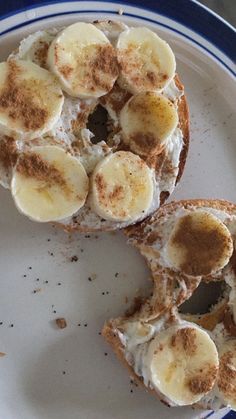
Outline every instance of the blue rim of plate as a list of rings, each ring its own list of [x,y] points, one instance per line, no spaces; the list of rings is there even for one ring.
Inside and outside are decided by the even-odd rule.
[[[117,4],[117,8],[124,8],[125,11],[125,6],[132,6],[137,7],[142,10],[156,13],[172,20],[184,26],[202,37],[219,50],[229,59],[234,63],[236,62],[236,29],[226,21],[196,0],[158,0],[130,0],[126,1],[108,0],[102,0],[103,3],[113,3]],[[19,13],[26,12],[33,9],[57,4],[78,2],[78,0],[59,1],[37,0],[9,0],[6,2],[0,2],[0,22]],[[131,17],[140,17],[144,20],[156,23],[184,36],[207,51],[211,55],[215,58],[232,74],[236,77],[236,72],[231,68],[220,58],[209,49],[186,34],[174,28],[155,20],[125,12],[124,14]],[[94,12],[94,10],[75,10],[52,14],[41,17],[28,20],[1,32],[1,25],[0,28],[0,35],[8,33],[16,29],[46,18],[59,16],[78,13],[85,13]],[[236,412],[229,410],[223,414],[223,417],[212,411],[203,418],[229,419],[236,418]],[[96,10],[96,12],[114,14],[118,13],[113,10]],[[93,0],[93,3],[99,6],[100,0]],[[86,0],[79,0],[80,2],[86,4]]]
[[[130,6],[135,6],[145,10],[157,13],[175,21],[185,26],[203,37],[220,50],[234,63],[236,62],[236,51],[235,47],[236,43],[236,29],[220,17],[201,4],[196,0],[157,0],[137,0],[119,1],[115,0],[111,2],[116,4],[121,7]],[[61,3],[67,3],[67,1],[27,0],[18,1],[16,0],[9,0],[5,2],[1,1],[0,4],[0,21],[16,14],[22,12],[38,7],[41,7]],[[94,0],[93,3],[100,3],[100,0]],[[102,0],[109,4],[110,0]],[[70,0],[72,3],[78,0]],[[231,70],[232,73],[236,74]]]

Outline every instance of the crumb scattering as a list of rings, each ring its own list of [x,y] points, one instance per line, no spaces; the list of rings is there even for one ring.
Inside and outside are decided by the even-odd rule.
[[[78,256],[74,255],[73,255],[70,260],[72,262],[77,262],[78,260]]]
[[[36,288],[38,289],[34,289],[33,292],[35,294],[41,291],[43,289],[39,288]]]
[[[97,278],[97,274],[93,273],[95,274],[90,274],[92,275],[88,277],[88,281],[90,281],[90,282],[95,280]]]
[[[59,327],[57,328],[63,329],[67,327],[67,323],[65,318],[57,318],[56,321],[56,325]]]

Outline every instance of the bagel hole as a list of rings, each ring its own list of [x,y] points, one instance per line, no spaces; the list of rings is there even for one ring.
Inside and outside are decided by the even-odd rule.
[[[92,143],[95,144],[99,143],[101,141],[105,141],[106,143],[108,136],[109,132],[108,127],[109,118],[107,110],[102,106],[99,104],[89,116],[88,118],[87,127],[94,135],[94,136],[91,140]]]
[[[223,299],[227,288],[225,281],[205,282],[202,281],[198,287],[194,292],[192,296],[179,307],[179,312],[183,314],[205,314],[210,312],[211,308],[215,305],[222,299]]]

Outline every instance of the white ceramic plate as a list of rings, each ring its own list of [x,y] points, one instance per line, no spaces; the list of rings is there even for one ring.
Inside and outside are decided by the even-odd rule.
[[[169,409],[143,391],[131,384],[127,372],[118,362],[99,334],[105,320],[122,313],[127,307],[126,297],[131,300],[139,288],[145,289],[148,284],[149,273],[140,255],[132,248],[127,245],[122,233],[84,236],[76,234],[71,237],[49,225],[42,225],[31,222],[18,213],[8,192],[0,189],[0,268],[0,351],[7,354],[0,359],[0,419],[117,419],[190,418],[205,417],[209,412],[194,411],[187,408]],[[42,28],[67,24],[77,20],[91,20],[105,18],[119,19],[131,25],[144,25],[156,31],[170,43],[176,55],[178,72],[185,86],[191,113],[191,146],[184,176],[172,198],[225,198],[236,202],[235,178],[236,174],[235,110],[236,92],[233,70],[233,29],[193,1],[181,0],[177,2],[161,1],[158,7],[151,0],[149,11],[136,7],[107,2],[70,2],[29,8],[18,13],[12,9],[8,17],[0,20],[0,60],[5,59],[19,41],[28,34]],[[68,327],[61,331],[55,327],[54,320],[58,317],[66,317]],[[123,17],[117,14],[121,6],[124,10]],[[79,256],[77,262],[70,261],[73,255]],[[224,417],[226,410],[213,417]],[[7,7],[1,4],[0,11]]]

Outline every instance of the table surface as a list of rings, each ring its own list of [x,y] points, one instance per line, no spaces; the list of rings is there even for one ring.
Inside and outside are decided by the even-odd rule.
[[[236,0],[199,0],[200,2],[208,7],[224,18],[226,20],[234,26],[236,26]]]

